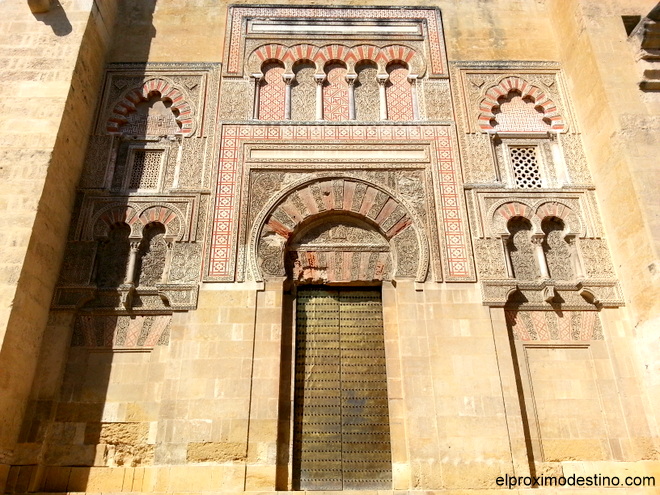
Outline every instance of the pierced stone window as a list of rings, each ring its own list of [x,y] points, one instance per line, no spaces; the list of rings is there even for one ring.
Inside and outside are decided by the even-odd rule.
[[[522,188],[538,188],[542,187],[541,175],[537,158],[537,146],[518,146],[509,148],[511,162],[515,179],[516,186]]]
[[[130,155],[130,172],[126,189],[134,191],[142,191],[155,190],[159,189],[161,175],[163,150],[133,150]]]

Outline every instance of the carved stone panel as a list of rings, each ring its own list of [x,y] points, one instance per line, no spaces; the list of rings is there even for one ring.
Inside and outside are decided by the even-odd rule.
[[[71,346],[77,347],[79,346],[90,347],[123,348],[139,348],[146,349],[169,344],[171,315],[141,316],[132,317],[128,316],[83,314],[76,318]]]
[[[602,326],[597,312],[574,311],[561,314],[551,311],[526,311],[506,310],[505,313],[508,326],[512,329],[514,339],[525,341],[565,341],[570,342],[596,340],[603,340]]]

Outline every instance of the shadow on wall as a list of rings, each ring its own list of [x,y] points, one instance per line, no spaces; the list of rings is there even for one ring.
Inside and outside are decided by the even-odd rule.
[[[51,492],[84,491],[89,485],[89,466],[104,464],[104,455],[97,455],[97,445],[104,442],[103,435],[113,435],[112,424],[104,429],[103,416],[108,398],[111,371],[117,360],[117,354],[111,347],[92,343],[84,346],[71,339],[75,322],[81,311],[76,313],[52,312],[49,320],[50,336],[48,328],[42,345],[38,367],[32,387],[32,397],[25,413],[16,451],[21,454],[13,459],[5,493],[24,493],[30,491],[47,491]],[[156,31],[153,25],[153,15],[157,0],[140,0],[136,2],[124,2],[117,0],[119,5],[114,45],[122,46],[121,32],[128,30],[131,36],[130,62],[136,62],[136,73],[144,71]],[[58,0],[23,0],[23,5],[27,4],[36,20],[50,27],[56,36],[63,37],[72,33],[73,28],[65,10]],[[140,423],[129,423],[124,432],[131,439],[143,434]],[[53,353],[59,354],[53,361],[63,360],[67,365],[55,370],[48,358]],[[124,360],[137,360],[143,353],[123,353]],[[106,55],[106,60],[117,47],[111,44]],[[130,451],[130,456],[136,457],[145,453]],[[97,0],[94,5],[95,9],[107,0]],[[94,123],[89,131],[93,137],[96,127]],[[85,32],[82,43],[90,40]],[[100,96],[102,89],[100,85],[96,91]],[[77,479],[71,475],[76,468]],[[76,430],[75,439],[69,434]],[[111,446],[117,451],[122,450],[116,446]],[[74,216],[72,226],[78,221]],[[99,283],[95,275],[93,283]],[[127,320],[131,314],[122,316]],[[0,479],[0,493],[3,487]]]
[[[72,32],[72,26],[62,6],[58,0],[28,0],[28,4],[35,18],[39,21],[51,27],[55,36],[66,36]]]

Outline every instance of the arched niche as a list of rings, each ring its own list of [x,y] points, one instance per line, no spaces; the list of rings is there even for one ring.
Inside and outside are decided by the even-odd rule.
[[[364,218],[354,217],[343,212],[335,214],[317,215],[299,229],[286,245],[285,254],[285,271],[288,279],[301,283],[368,282],[392,279],[393,260],[389,241],[378,228]]]
[[[324,178],[295,185],[271,200],[257,217],[250,236],[249,260],[252,275],[257,281],[288,276],[307,281],[357,281],[386,280],[394,278],[407,278],[422,282],[426,279],[429,260],[428,243],[412,210],[391,192],[382,187],[357,179],[347,178]],[[327,270],[336,270],[339,257],[352,265],[340,275]],[[324,267],[318,264],[320,252]],[[312,271],[324,268],[325,274]],[[362,251],[379,254],[361,255]]]

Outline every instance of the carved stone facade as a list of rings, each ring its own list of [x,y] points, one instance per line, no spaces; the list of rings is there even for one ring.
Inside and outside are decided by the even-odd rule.
[[[223,63],[152,62],[110,63],[105,70],[79,182],[59,278],[53,291],[40,364],[15,447],[0,455],[0,481],[6,463],[7,492],[248,492],[272,494],[308,487],[300,472],[315,472],[317,460],[300,446],[312,443],[325,454],[369,422],[369,406],[387,411],[372,427],[391,454],[378,479],[350,480],[351,472],[369,473],[368,458],[360,469],[342,464],[317,487],[376,486],[390,493],[489,493],[499,476],[568,475],[588,469],[636,469],[641,460],[657,463],[659,445],[648,416],[627,418],[632,409],[648,408],[635,381],[614,368],[631,366],[623,337],[629,326],[617,260],[601,220],[590,159],[579,122],[567,67],[547,56],[541,61],[447,59],[441,10],[430,7],[227,6]],[[353,389],[300,387],[350,356],[355,357],[378,340],[374,363],[349,363],[364,379]],[[342,423],[325,423],[329,439],[305,437],[306,423],[294,417],[306,401],[322,419],[330,407],[343,411]],[[301,358],[308,336],[320,360],[314,367]],[[636,397],[630,406],[616,396],[615,387]],[[337,337],[322,329],[337,324]],[[40,379],[53,389],[45,397]]]

